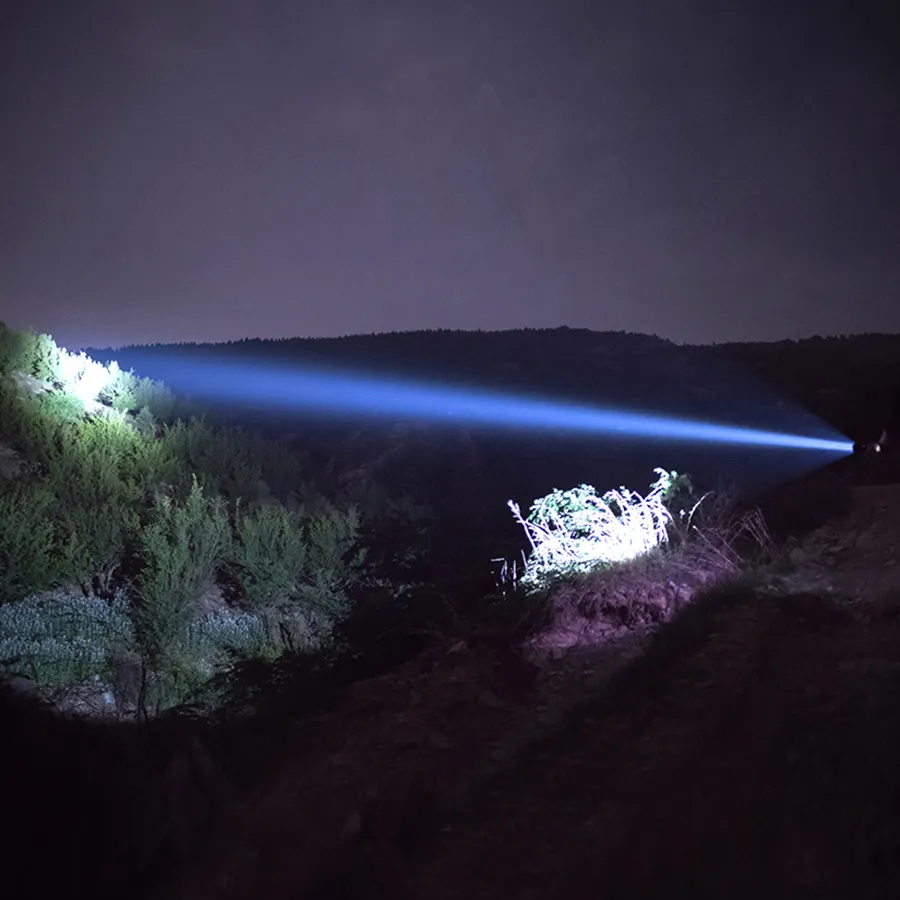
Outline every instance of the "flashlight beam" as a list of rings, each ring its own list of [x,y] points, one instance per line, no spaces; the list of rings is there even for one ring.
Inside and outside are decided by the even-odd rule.
[[[854,445],[836,431],[831,438],[800,435],[657,415],[519,397],[491,392],[461,389],[384,377],[290,368],[278,368],[207,361],[200,362],[168,358],[161,362],[166,382],[188,394],[264,408],[376,417],[400,416],[433,422],[485,426],[500,429],[521,429],[610,436],[622,440],[633,438],[660,438],[671,441],[805,449],[837,454],[852,454]]]

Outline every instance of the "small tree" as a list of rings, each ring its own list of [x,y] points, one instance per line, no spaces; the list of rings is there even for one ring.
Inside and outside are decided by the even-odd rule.
[[[221,498],[206,498],[195,478],[185,503],[178,505],[162,491],[155,497],[154,521],[141,530],[139,542],[144,568],[138,579],[138,625],[143,645],[153,662],[164,662],[167,654],[177,649],[197,611],[197,604],[204,590],[214,583],[217,568],[227,554],[230,543],[230,526],[225,505]]]

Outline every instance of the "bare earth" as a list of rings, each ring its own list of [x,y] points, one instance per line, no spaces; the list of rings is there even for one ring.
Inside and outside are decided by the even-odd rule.
[[[896,619],[863,623],[824,607],[818,599],[797,597],[773,603],[745,598],[714,616],[689,651],[633,674],[611,702],[599,704],[501,780],[476,808],[449,824],[420,860],[398,865],[383,896],[444,898],[657,897],[897,897],[900,884],[900,626]]]
[[[326,770],[285,763],[205,852],[194,859],[170,897],[364,898],[469,898],[755,898],[894,898],[900,896],[900,569],[894,565],[900,526],[900,486],[856,489],[850,513],[791,546],[794,571],[771,578],[768,588],[747,588],[693,604],[658,634],[646,655],[611,677],[581,685],[593,697],[539,743],[522,749],[455,802],[432,802],[416,820],[411,802],[388,824],[367,829],[343,808],[333,814],[344,823],[341,842],[327,843],[328,818],[314,787]],[[459,772],[449,760],[463,757],[474,771],[478,753],[452,752],[466,743],[445,716],[439,732],[430,719],[431,757],[416,750],[418,760],[433,759],[431,786],[454,784]],[[496,704],[534,718],[535,704],[509,698],[495,685],[496,695],[483,697],[482,731],[489,738]],[[310,858],[324,863],[313,878]]]

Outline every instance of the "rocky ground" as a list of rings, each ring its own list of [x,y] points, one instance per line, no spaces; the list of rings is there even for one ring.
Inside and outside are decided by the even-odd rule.
[[[440,646],[402,671],[355,687],[339,707],[283,736],[279,757],[203,841],[186,851],[184,864],[160,894],[170,898],[352,898],[749,897],[892,897],[900,895],[900,628],[900,568],[895,563],[900,524],[900,485],[854,488],[831,520],[787,544],[786,556],[750,583],[698,599],[662,628],[646,622],[593,646],[535,665],[484,638]]]

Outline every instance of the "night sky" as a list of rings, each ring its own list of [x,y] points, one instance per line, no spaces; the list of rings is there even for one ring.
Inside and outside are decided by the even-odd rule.
[[[900,46],[889,2],[506,0],[57,0],[3,0],[0,29],[0,318],[12,326],[50,332],[64,346],[328,335],[434,328],[580,327],[648,332],[679,341],[763,340],[900,329]]]

